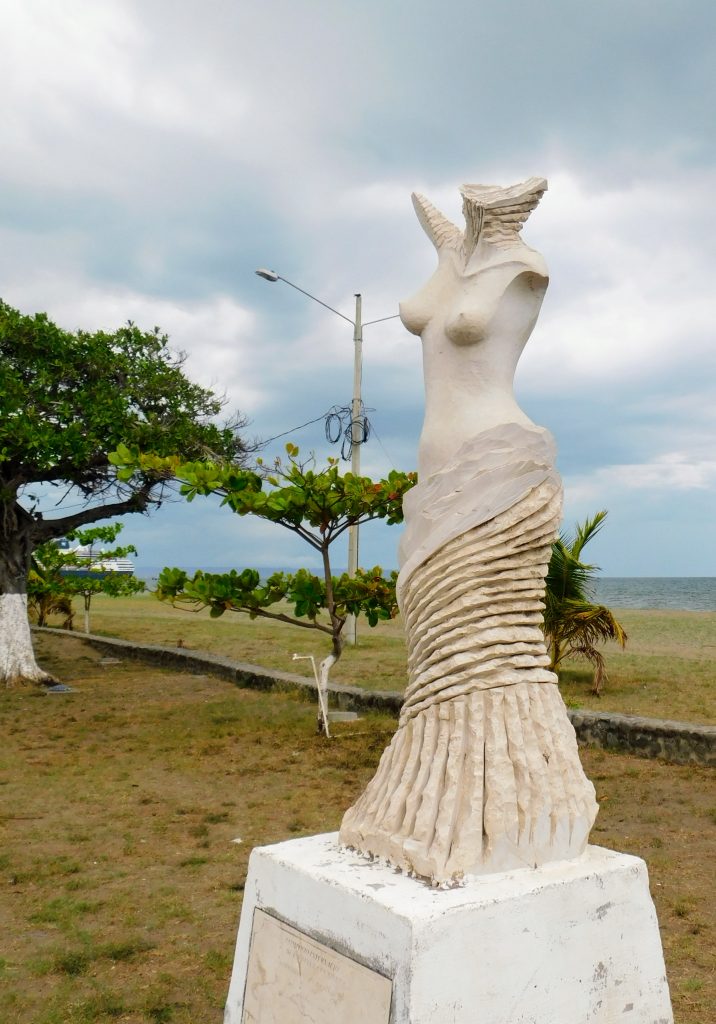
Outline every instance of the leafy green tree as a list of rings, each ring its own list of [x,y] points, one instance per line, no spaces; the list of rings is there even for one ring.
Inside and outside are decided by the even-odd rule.
[[[333,575],[331,564],[331,546],[350,528],[379,518],[390,524],[402,522],[402,496],[416,483],[416,474],[392,471],[387,478],[378,482],[348,473],[341,476],[336,459],[329,459],[326,467],[317,471],[314,460],[299,461],[299,448],[287,443],[287,461],[278,460],[267,470],[258,459],[258,472],[212,461],[190,462],[144,454],[123,444],[111,457],[119,468],[118,477],[130,481],[136,472],[166,473],[180,482],[180,491],[189,502],[199,495],[220,494],[223,504],[239,516],[254,515],[290,530],[320,554],[323,572],[318,576],[303,568],[294,574],[276,573],[263,582],[254,568],[215,575],[199,571],[190,578],[182,569],[165,568],[159,577],[156,594],[161,599],[196,607],[209,607],[211,616],[219,617],[228,611],[275,619],[325,634],[331,641],[330,653],[320,663],[319,688],[325,690],[330,670],[341,655],[344,643],[342,633],[347,616],[364,614],[371,626],[396,614],[395,573],[386,578],[379,567],[358,571],[355,577]],[[287,600],[294,607],[291,615],[276,607]]]
[[[628,637],[624,629],[607,607],[593,602],[594,582],[598,567],[581,561],[584,546],[600,531],[608,512],[603,510],[578,525],[573,536],[564,533],[554,542],[546,580],[546,601],[544,627],[553,671],[558,672],[564,660],[569,657],[585,658],[594,668],[593,693],[600,694],[606,675],[604,657],[596,646],[612,639],[624,646]]]
[[[238,432],[245,423],[238,417],[222,428],[213,423],[223,404],[213,393],[189,381],[183,371],[184,355],[171,353],[167,338],[156,329],[147,333],[130,323],[113,333],[60,330],[45,314],[26,316],[0,301],[0,580],[0,682],[49,680],[34,659],[26,611],[26,586],[32,553],[39,545],[97,521],[132,513],[145,513],[160,505],[167,479],[148,470],[134,474],[131,480],[119,481],[108,456],[122,440],[164,456],[180,450],[188,458],[220,457],[240,461],[246,450]],[[44,517],[33,492],[57,486],[83,500],[79,509]]]
[[[90,612],[92,598],[98,594],[114,597],[127,596],[142,592],[145,588],[144,582],[132,575],[102,568],[103,564],[114,559],[137,553],[133,545],[118,546],[93,552],[94,544],[112,544],[123,528],[123,524],[118,523],[71,532],[66,539],[90,550],[89,557],[78,555],[74,551],[61,548],[53,540],[37,547],[32,559],[32,566],[28,580],[28,610],[40,626],[46,626],[48,615],[58,613],[66,615],[65,626],[72,629],[72,599],[82,598],[84,610],[84,632],[90,633]]]

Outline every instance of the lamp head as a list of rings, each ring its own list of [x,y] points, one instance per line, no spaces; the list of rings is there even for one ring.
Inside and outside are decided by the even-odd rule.
[[[271,270],[264,268],[260,268],[255,271],[256,275],[270,282],[275,282],[279,280],[279,275],[275,272]]]

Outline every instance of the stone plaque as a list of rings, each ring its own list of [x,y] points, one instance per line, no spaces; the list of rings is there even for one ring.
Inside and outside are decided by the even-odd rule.
[[[392,988],[391,980],[322,944],[257,908],[254,913],[242,1019],[242,1024],[365,1024],[389,1024]]]

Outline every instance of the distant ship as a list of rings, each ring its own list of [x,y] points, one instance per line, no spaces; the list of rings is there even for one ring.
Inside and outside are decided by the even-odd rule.
[[[111,557],[104,558],[102,549],[97,549],[90,545],[71,547],[69,541],[63,540],[58,545],[61,549],[74,556],[86,565],[66,567],[61,570],[61,575],[102,577],[112,573],[127,575],[134,575],[134,563],[128,558]]]

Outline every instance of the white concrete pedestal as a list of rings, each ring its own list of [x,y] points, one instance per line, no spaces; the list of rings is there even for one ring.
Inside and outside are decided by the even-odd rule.
[[[458,889],[440,890],[339,848],[335,833],[254,849],[251,857],[225,1020],[226,1024],[271,1024],[275,1020],[285,1024],[484,1024],[668,1024],[673,1022],[658,926],[642,860],[591,846],[581,858],[513,872],[483,876]],[[376,1009],[341,1011],[347,987],[360,988],[361,977],[387,987],[390,1010],[376,1019]],[[256,920],[270,925],[266,934],[287,934],[289,941],[254,949],[247,1012],[243,1013],[254,911],[265,911]],[[290,1000],[279,992],[293,955],[302,956],[293,928],[309,937],[304,948],[323,973],[313,977],[297,966]],[[331,1016],[318,1006],[315,985],[333,986]]]

